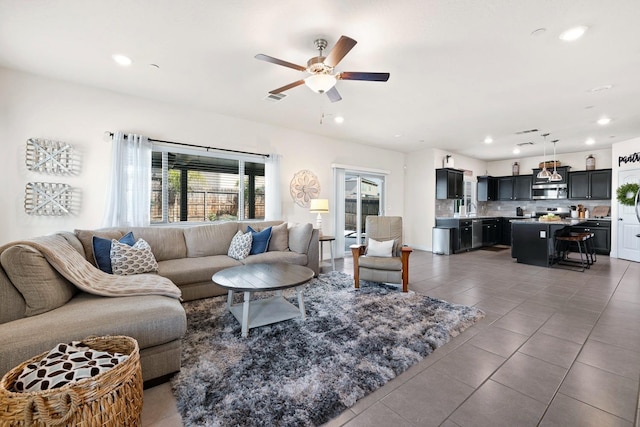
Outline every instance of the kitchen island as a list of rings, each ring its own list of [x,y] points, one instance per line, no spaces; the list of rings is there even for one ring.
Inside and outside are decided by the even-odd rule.
[[[519,263],[548,267],[550,267],[556,260],[554,235],[559,231],[565,228],[581,224],[588,220],[582,219],[565,219],[558,221],[545,222],[533,219],[511,220],[512,239],[511,256]]]

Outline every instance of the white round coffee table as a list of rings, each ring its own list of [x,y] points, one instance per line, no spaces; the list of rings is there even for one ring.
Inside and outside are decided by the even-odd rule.
[[[228,289],[227,308],[242,325],[242,337],[247,337],[249,329],[291,319],[297,317],[306,318],[302,288],[314,275],[314,271],[304,266],[282,263],[255,263],[229,268],[216,273],[212,277],[212,281],[223,288]],[[298,307],[290,303],[282,296],[281,290],[296,287]],[[268,298],[251,301],[251,293],[264,291],[275,291],[275,296]],[[244,292],[244,303],[233,304],[233,292]]]

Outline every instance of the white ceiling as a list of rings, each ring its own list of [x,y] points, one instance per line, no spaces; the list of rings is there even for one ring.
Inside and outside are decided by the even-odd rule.
[[[133,95],[409,153],[429,146],[488,161],[542,155],[542,132],[552,133],[548,140],[559,139],[558,153],[607,148],[610,144],[640,136],[640,0],[343,0],[287,1],[209,0],[121,0],[99,1],[75,0],[0,0],[0,66]],[[336,71],[372,71],[392,73],[388,82],[339,81],[336,86],[344,100],[335,103],[303,86],[289,90],[285,99],[277,103],[264,100],[268,91],[304,77],[299,71],[253,59],[258,52],[301,65],[317,54],[312,41],[323,36],[331,48],[342,34],[359,41],[338,66]],[[585,36],[572,44],[558,40],[559,33],[576,24],[590,27]],[[113,53],[129,55],[135,62],[128,68],[120,68],[110,59]],[[523,147],[520,155],[511,154],[516,144],[530,141],[536,145]],[[614,119],[607,127],[595,123],[603,114]],[[592,88],[613,84],[612,90],[590,92]],[[330,118],[341,114],[346,121],[339,125]],[[515,135],[519,130],[540,129],[528,135]],[[493,144],[482,143],[486,135],[493,136]],[[595,145],[585,146],[586,138],[594,138]],[[532,35],[540,27],[547,31]]]

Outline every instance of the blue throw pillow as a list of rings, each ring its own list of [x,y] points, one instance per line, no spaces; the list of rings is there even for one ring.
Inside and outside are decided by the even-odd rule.
[[[252,242],[251,249],[249,255],[259,254],[266,252],[268,247],[271,236],[272,228],[271,226],[259,232],[257,232],[249,226],[248,227],[247,232],[251,232],[252,236]]]
[[[112,244],[110,239],[101,238],[93,235],[93,242],[94,260],[99,269],[106,273],[113,274],[110,253]],[[129,232],[119,239],[119,242],[132,246],[136,243],[132,232]]]

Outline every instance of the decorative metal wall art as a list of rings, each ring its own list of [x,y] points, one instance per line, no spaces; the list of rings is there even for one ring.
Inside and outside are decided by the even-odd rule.
[[[27,140],[26,153],[26,166],[30,171],[60,175],[73,175],[78,173],[80,169],[80,160],[78,154],[69,143],[44,139],[31,138]]]
[[[290,184],[290,193],[295,203],[304,208],[308,208],[310,205],[310,200],[318,197],[320,192],[320,185],[317,176],[312,172],[308,170],[300,170],[294,174],[294,176]]]
[[[25,193],[25,212],[30,215],[60,216],[72,214],[79,206],[79,199],[75,191],[70,185],[62,183],[34,182],[30,182],[26,184]]]

